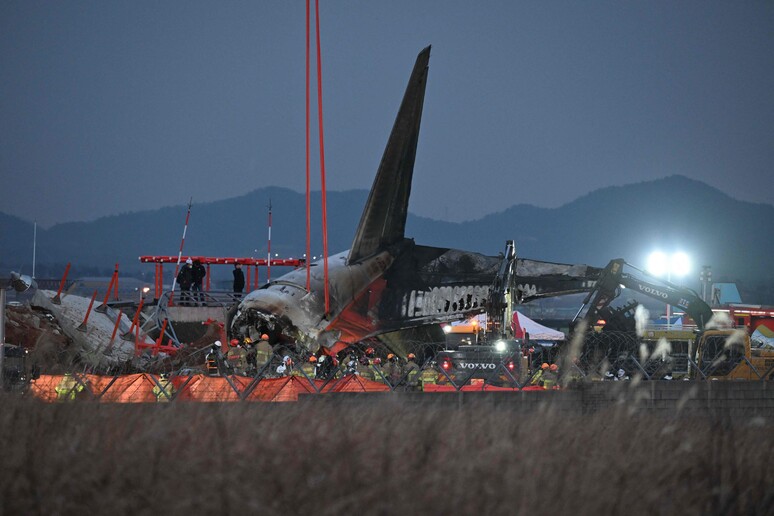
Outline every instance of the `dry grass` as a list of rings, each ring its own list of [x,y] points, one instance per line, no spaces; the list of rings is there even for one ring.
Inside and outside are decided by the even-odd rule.
[[[361,403],[322,402],[290,404],[200,404],[190,403],[119,405],[94,403],[52,404],[7,397],[1,399],[0,513],[5,514],[349,514],[731,514],[771,514],[774,509],[774,433],[770,424],[759,421],[730,422],[708,419],[665,420],[632,416],[624,411],[567,419],[548,409],[529,417],[490,407],[403,407],[388,399]]]

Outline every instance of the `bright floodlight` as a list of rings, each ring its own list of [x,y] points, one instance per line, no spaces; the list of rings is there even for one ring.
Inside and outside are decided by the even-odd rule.
[[[667,276],[684,277],[689,273],[691,268],[690,259],[686,253],[682,252],[677,252],[671,255],[667,255],[660,251],[656,251],[648,257],[646,269],[655,276]]]
[[[661,276],[665,274],[669,269],[669,265],[667,256],[663,252],[658,251],[651,253],[647,260],[646,269],[652,274],[656,276]]]
[[[683,277],[687,275],[690,271],[691,266],[690,259],[686,253],[681,252],[677,252],[671,257],[670,266],[671,272],[678,277]]]
[[[506,343],[502,340],[498,340],[495,344],[495,348],[497,352],[505,352],[506,350]]]

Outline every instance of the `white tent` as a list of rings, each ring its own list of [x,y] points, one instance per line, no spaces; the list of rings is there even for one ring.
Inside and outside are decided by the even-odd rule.
[[[561,340],[565,340],[566,337],[564,333],[544,326],[532,320],[518,311],[514,311],[511,325],[515,338],[523,338],[526,331],[531,340],[549,340],[554,341]]]

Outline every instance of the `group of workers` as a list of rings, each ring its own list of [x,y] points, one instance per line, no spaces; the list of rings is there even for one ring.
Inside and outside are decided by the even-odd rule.
[[[324,355],[311,355],[307,361],[311,365],[306,368],[314,374],[307,377],[326,380],[337,376],[358,375],[366,379],[389,384],[393,386],[403,385],[409,388],[415,388],[419,385],[421,372],[413,352],[407,355],[405,361],[400,359],[396,354],[389,353],[384,360],[376,355],[374,348],[368,347],[362,355],[351,350],[340,363],[335,357]]]
[[[189,298],[195,301],[203,301],[202,294],[188,294],[188,292],[202,292],[203,288],[203,281],[206,276],[207,272],[204,266],[199,259],[195,259],[187,258],[185,263],[178,273],[176,280],[182,292],[181,296],[183,303]],[[236,294],[242,294],[245,286],[245,278],[241,263],[235,263],[233,271],[233,292]]]
[[[376,356],[374,348],[369,347],[360,356],[353,350],[340,361],[329,355],[312,355],[297,368],[289,355],[283,356],[272,372],[277,376],[302,376],[310,380],[324,380],[351,375],[359,375],[363,378],[388,384],[393,387],[405,386],[407,390],[422,390],[426,385],[437,383],[438,375],[434,368],[421,369],[413,353],[409,353],[404,360],[392,353],[387,354],[386,359]],[[230,349],[224,352],[220,341],[215,341],[208,351],[205,360],[207,375],[218,376],[235,374],[254,375],[260,369],[266,370],[272,358],[272,351],[268,335],[263,334],[257,344],[248,337],[230,340]],[[543,363],[531,378],[530,385],[542,386],[546,390],[558,388],[559,370],[556,364]],[[55,388],[58,401],[74,401],[85,388],[83,382],[66,373]],[[177,390],[167,374],[161,374],[155,381],[152,391],[158,402],[170,402]]]
[[[383,358],[378,356],[374,348],[370,347],[364,350],[352,350],[338,357],[332,356],[322,353],[309,355],[307,359],[296,364],[290,355],[274,355],[268,334],[262,334],[259,341],[255,342],[249,337],[231,339],[228,350],[224,350],[221,341],[215,341],[205,357],[206,373],[212,376],[238,375],[253,376],[260,374],[267,377],[298,376],[313,380],[324,380],[351,375],[359,375],[363,378],[388,384],[393,387],[404,386],[409,390],[419,390],[425,385],[438,383],[439,373],[434,367],[420,368],[414,353],[408,353],[405,360],[391,352]],[[542,387],[547,390],[559,388],[559,369],[557,364],[545,362],[530,376],[529,385]]]
[[[205,355],[206,373],[211,376],[219,376],[235,374],[249,376],[255,376],[259,371],[259,366],[263,367],[270,359],[272,355],[272,347],[269,343],[269,338],[267,334],[262,334],[259,342],[254,342],[249,336],[239,339],[233,338],[229,343],[229,349],[224,351],[221,340],[216,340]],[[286,357],[275,372],[282,374],[292,366],[290,358]]]
[[[352,350],[340,364],[335,358],[322,355],[318,357],[314,355],[309,357],[309,363],[314,364],[314,379],[328,379],[339,376],[358,375],[365,379],[388,384],[393,387],[403,386],[408,390],[418,390],[424,385],[437,382],[437,372],[431,368],[422,370],[418,364],[415,353],[408,353],[405,360],[393,353],[388,353],[384,359],[376,355],[374,348],[370,347],[363,353],[359,355]]]
[[[202,293],[203,287],[203,281],[206,275],[206,269],[199,259],[193,260],[189,257],[178,273],[176,280],[180,287],[181,291],[181,304],[185,305],[192,301],[195,305],[203,301]]]
[[[558,365],[554,363],[555,364],[542,363],[540,368],[535,372],[530,381],[530,385],[535,386],[540,386],[547,390],[555,389],[558,388],[559,372]]]
[[[409,353],[404,360],[393,353],[388,353],[384,359],[377,356],[374,348],[370,347],[363,352],[351,351],[340,360],[336,357],[324,354],[313,354],[297,365],[289,355],[275,357],[267,334],[263,334],[257,343],[246,337],[239,339],[234,338],[229,343],[229,349],[225,350],[221,340],[216,340],[205,355],[205,365],[206,373],[211,376],[239,375],[252,376],[259,374],[266,376],[302,376],[312,380],[323,380],[350,375],[359,375],[366,379],[387,383],[394,386],[403,385],[415,390],[420,384],[435,383],[435,376],[421,370],[418,364],[414,353]]]

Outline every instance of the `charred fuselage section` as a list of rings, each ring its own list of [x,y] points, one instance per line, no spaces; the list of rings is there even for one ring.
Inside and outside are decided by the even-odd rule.
[[[321,262],[311,264],[310,289],[306,288],[306,270],[300,269],[289,273],[247,296],[241,304],[232,324],[232,334],[254,338],[268,333],[271,343],[294,347],[300,346],[314,352],[323,347],[332,352],[380,334],[457,320],[487,311],[491,298],[491,290],[503,258],[452,249],[416,245],[412,240],[406,239],[374,256],[353,264],[347,264],[347,252],[332,256],[329,260],[329,313],[325,312],[323,267]],[[529,286],[525,297],[529,299],[578,291],[592,283],[599,269],[583,266],[518,260],[516,284]]]
[[[325,313],[322,262],[312,263],[310,289],[306,288],[306,270],[296,270],[248,295],[241,304],[232,324],[232,334],[254,337],[267,333],[272,343],[295,344],[314,351],[320,346],[333,350],[378,334],[457,319],[485,311],[491,285],[501,258],[449,249],[418,246],[408,239],[374,256],[353,264],[347,264],[347,252],[332,256],[329,260],[329,312]]]

